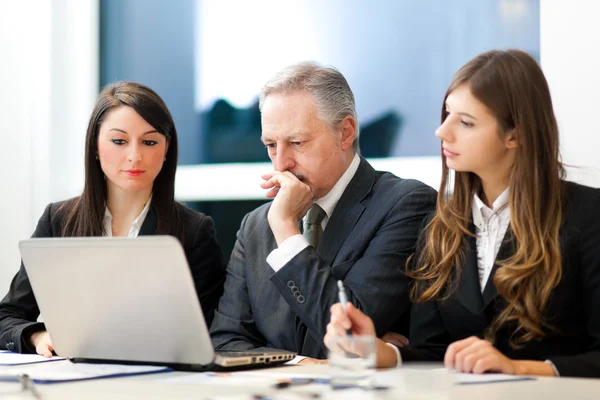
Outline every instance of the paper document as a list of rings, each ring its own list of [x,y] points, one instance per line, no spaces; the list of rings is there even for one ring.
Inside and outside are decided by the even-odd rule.
[[[490,373],[484,374],[458,373],[454,376],[456,376],[456,384],[474,384],[493,383],[513,381],[519,381],[536,380],[532,377]]]
[[[47,362],[63,360],[66,358],[55,356],[51,358],[47,358],[40,355],[34,354],[22,354],[9,351],[5,350],[0,350],[0,366],[9,366],[27,364]]]
[[[36,383],[50,383],[116,377],[172,371],[171,368],[159,366],[139,366],[108,364],[93,364],[65,362],[63,363],[50,363],[24,366],[0,368],[0,380],[18,380],[19,375],[27,374]]]

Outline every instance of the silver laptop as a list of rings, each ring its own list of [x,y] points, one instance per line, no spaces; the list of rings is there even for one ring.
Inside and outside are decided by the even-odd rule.
[[[22,259],[41,313],[57,354],[77,362],[108,362],[168,365],[176,369],[197,370],[208,370],[255,367],[283,363],[293,358],[296,353],[283,351],[214,352],[182,245],[175,238],[167,236],[147,236],[134,239],[118,238],[35,238],[19,242]]]

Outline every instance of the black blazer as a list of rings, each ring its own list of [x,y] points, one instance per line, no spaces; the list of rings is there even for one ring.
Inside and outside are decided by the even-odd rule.
[[[225,268],[222,251],[217,240],[213,222],[210,217],[194,211],[176,202],[176,208],[184,227],[184,241],[183,246],[192,274],[199,299],[207,322],[210,326],[219,298],[222,294],[225,275]],[[40,312],[26,272],[22,263],[19,271],[13,279],[8,293],[0,303],[0,348],[4,348],[21,353],[36,352],[28,343],[32,333],[45,329],[44,324],[36,321]],[[63,202],[48,205],[39,221],[35,231],[32,237],[61,237],[64,217],[62,210],[57,213]],[[154,235],[157,227],[157,216],[155,210],[151,207],[141,227],[139,235]]]
[[[495,347],[511,359],[536,360],[549,360],[553,362],[561,376],[600,377],[600,190],[564,181],[565,203],[560,238],[563,273],[562,279],[551,295],[545,318],[557,331],[545,330],[546,335],[543,339],[528,342],[518,349],[513,349],[508,342],[515,325],[507,325],[499,330]],[[494,266],[482,295],[478,276],[475,238],[465,239],[466,259],[457,290],[450,298],[442,302],[434,301],[414,305],[411,318],[410,347],[400,349],[403,361],[442,361],[449,343],[472,336],[483,337],[484,330],[489,326],[493,319],[506,305],[506,301],[498,295],[492,279],[498,265]],[[499,251],[497,259],[505,259],[514,252],[514,244],[506,239]],[[509,231],[505,239],[510,237]]]
[[[277,246],[267,220],[270,202],[247,214],[242,222],[227,270],[225,289],[211,328],[211,335],[215,348],[227,350],[244,350],[262,347],[278,348],[297,352],[301,355],[322,358],[326,355],[323,340],[329,318],[329,307],[338,301],[337,279],[343,281],[350,301],[373,317],[377,331],[382,334],[394,329],[408,334],[410,304],[408,296],[408,279],[399,269],[414,250],[421,222],[435,207],[436,191],[421,182],[399,178],[389,173],[376,171],[362,158],[358,170],[342,195],[331,216],[317,249],[309,246],[294,257],[276,273],[265,260]]]

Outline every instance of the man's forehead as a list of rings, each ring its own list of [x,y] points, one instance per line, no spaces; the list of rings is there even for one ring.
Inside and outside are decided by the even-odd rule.
[[[310,131],[287,132],[283,132],[271,131],[263,129],[261,139],[263,142],[268,141],[282,140],[289,141],[293,141],[297,139],[304,138],[310,134]]]

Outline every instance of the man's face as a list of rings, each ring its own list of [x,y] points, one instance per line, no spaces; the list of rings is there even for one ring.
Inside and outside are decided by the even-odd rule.
[[[262,112],[262,140],[266,147],[275,171],[289,171],[311,188],[315,199],[325,196],[332,188],[348,166],[348,157],[353,155],[351,148],[351,140],[348,142],[341,130],[338,132],[333,130],[323,121],[318,117],[316,104],[313,98],[309,93],[302,91],[298,91],[286,94],[276,93],[267,96],[263,103]]]

